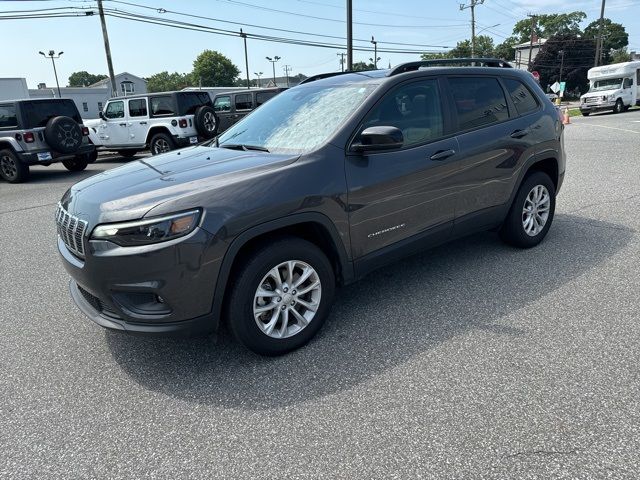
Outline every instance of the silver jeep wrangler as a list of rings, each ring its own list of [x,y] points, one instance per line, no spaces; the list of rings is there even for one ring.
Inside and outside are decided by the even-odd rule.
[[[73,101],[69,99],[32,99],[26,100],[0,101],[0,177],[11,183],[21,183],[29,178],[29,165],[42,165],[47,166],[60,161],[69,171],[81,171],[96,158],[96,148],[88,139],[89,131],[84,125],[81,117]]]

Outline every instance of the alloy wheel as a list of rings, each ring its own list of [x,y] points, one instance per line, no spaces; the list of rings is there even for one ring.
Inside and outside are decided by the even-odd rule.
[[[154,153],[157,154],[165,153],[170,151],[171,149],[169,144],[165,139],[161,138],[154,143]]]
[[[322,289],[320,278],[316,270],[308,264],[299,260],[289,260],[274,267],[264,276],[254,294],[253,307],[253,314],[257,325],[264,334],[273,338],[282,339],[294,336],[307,327],[315,317],[320,304]]]
[[[8,155],[5,155],[0,158],[0,168],[4,176],[8,179],[13,179],[17,174],[17,167],[15,163],[15,160]]]
[[[533,237],[539,234],[544,228],[549,217],[551,202],[551,198],[547,188],[543,185],[535,185],[530,191],[525,200],[522,213],[522,225],[526,234]]]
[[[209,132],[213,132],[215,131],[216,123],[215,116],[210,112],[206,112],[204,116],[204,125],[205,129]]]

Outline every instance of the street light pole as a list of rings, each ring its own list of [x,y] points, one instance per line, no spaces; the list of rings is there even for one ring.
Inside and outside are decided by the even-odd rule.
[[[352,12],[352,0],[347,0],[347,70],[350,71],[353,69],[353,38],[352,29],[353,25]]]
[[[278,56],[274,56],[273,58],[271,57],[265,57],[268,61],[272,63],[273,73],[273,80],[274,86],[277,86],[276,82],[275,69],[275,63],[279,61],[282,58]]]
[[[249,76],[250,76],[248,64],[247,42],[247,35],[243,31],[241,27],[240,32],[240,36],[243,38],[244,42],[245,63],[246,71],[247,89],[250,89],[250,80]]]
[[[258,88],[261,88],[261,83],[260,79],[263,74],[263,72],[254,72],[254,76],[255,74],[258,78]]]
[[[59,52],[56,57],[54,50],[49,50],[48,55],[41,51],[38,52],[46,58],[50,58],[52,62],[58,93],[59,98],[61,98],[61,92],[58,79],[57,72],[55,64],[55,59],[58,59],[65,52]]]

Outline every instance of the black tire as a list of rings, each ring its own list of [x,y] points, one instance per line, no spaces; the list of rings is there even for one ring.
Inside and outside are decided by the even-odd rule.
[[[90,153],[86,154],[85,158],[89,164],[96,162],[98,157],[98,153],[97,149],[95,149]]]
[[[152,155],[156,155],[168,152],[175,149],[175,144],[173,140],[170,135],[163,133],[156,133],[152,138],[150,142],[150,150]]]
[[[525,177],[518,191],[508,214],[499,232],[503,241],[511,245],[522,248],[530,248],[540,243],[546,235],[552,223],[555,210],[556,192],[554,184],[551,179],[546,173],[537,171]],[[549,202],[548,215],[543,227],[537,234],[533,235],[528,234],[523,223],[525,215],[524,209],[526,199],[536,186],[541,186],[545,188],[549,196]]]
[[[62,161],[62,163],[67,170],[74,172],[82,171],[85,170],[89,163],[85,155],[77,156],[72,159]]]
[[[194,121],[195,128],[199,135],[207,139],[211,139],[217,134],[218,128],[218,119],[213,108],[207,105],[199,106],[195,112]]]
[[[131,158],[135,156],[138,152],[137,150],[120,150],[122,151],[117,151],[118,155],[125,158]]]
[[[335,276],[332,266],[325,254],[315,245],[307,241],[293,237],[284,237],[265,244],[251,253],[234,272],[228,283],[232,285],[227,304],[226,315],[230,328],[237,340],[253,352],[263,355],[272,356],[281,355],[305,345],[321,328],[330,312],[335,289]],[[258,286],[265,288],[261,283],[267,273],[280,264],[291,260],[303,262],[314,269],[321,288],[319,303],[314,315],[305,326],[287,338],[275,338],[262,331],[254,315],[255,294]],[[288,323],[292,329],[300,328],[300,324],[291,313],[292,320]],[[273,331],[282,329],[282,318],[279,314],[275,325],[281,325]],[[305,309],[300,302],[296,307],[298,313],[305,313]],[[297,298],[287,300],[283,297],[278,297],[284,303]],[[294,273],[293,278],[297,280],[301,276]],[[288,295],[295,294],[295,290],[291,289]],[[269,301],[277,302],[275,297]],[[308,296],[304,301],[311,301]]]
[[[583,111],[581,113],[583,114],[581,115],[587,117],[589,116],[591,112],[587,112]]]
[[[624,105],[621,99],[618,99],[615,104],[613,111],[613,113],[619,114],[617,113],[622,113],[624,109]]]
[[[624,112],[628,111],[631,107],[631,105],[627,105],[629,106],[624,106],[623,109]]]
[[[44,132],[44,136],[47,143],[53,150],[61,153],[68,154],[76,152],[81,146],[83,138],[82,130],[80,126],[76,121],[69,117],[62,116],[52,117],[47,123]]]
[[[26,181],[29,177],[29,166],[21,162],[13,151],[8,149],[0,150],[0,177],[1,177],[10,183],[21,183]]]

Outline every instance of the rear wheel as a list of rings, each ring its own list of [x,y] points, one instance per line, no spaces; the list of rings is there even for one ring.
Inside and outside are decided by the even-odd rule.
[[[6,149],[4,150],[0,150],[0,176],[7,181],[11,183],[20,183],[26,181],[29,176],[29,166],[21,162],[13,151]]]
[[[86,155],[87,162],[89,163],[93,163],[97,160],[98,156],[98,152],[97,150],[93,150],[92,152]]]
[[[150,144],[150,149],[152,154],[156,155],[168,152],[174,149],[175,145],[172,138],[168,135],[164,133],[156,133],[152,138]]]
[[[545,172],[534,172],[525,178],[520,187],[500,232],[501,238],[507,243],[522,248],[530,248],[540,243],[546,235],[552,223],[555,210],[555,187],[550,177]]]
[[[284,354],[305,344],[316,334],[327,318],[332,304],[335,287],[335,277],[331,264],[325,254],[316,245],[298,238],[286,237],[261,246],[245,259],[230,282],[232,287],[227,306],[227,317],[232,331],[236,338],[249,349],[259,354],[272,356]]]
[[[590,112],[586,111],[582,111],[581,113],[583,114],[581,115],[586,117],[590,115]]]
[[[67,170],[75,172],[85,170],[88,164],[87,156],[77,156],[72,159],[66,160],[62,162],[64,166]]]
[[[622,113],[624,109],[624,105],[621,99],[618,99],[614,107],[613,112],[617,114],[618,113]]]

